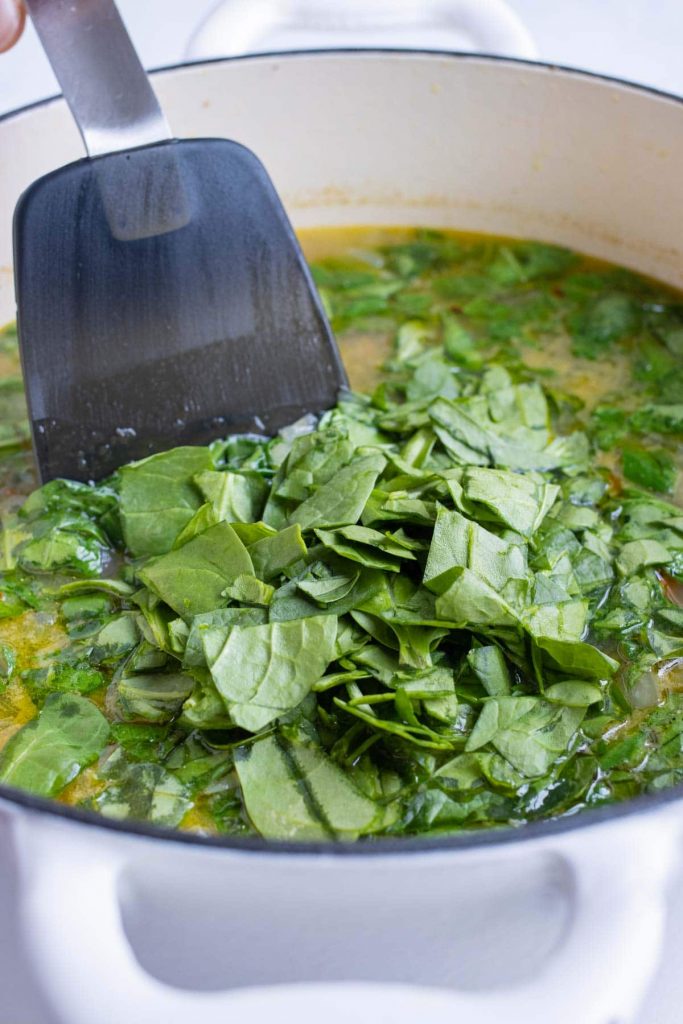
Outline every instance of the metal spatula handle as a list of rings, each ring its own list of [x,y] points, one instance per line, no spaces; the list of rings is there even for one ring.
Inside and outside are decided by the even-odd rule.
[[[41,41],[91,157],[134,148],[171,139],[170,129],[113,0],[27,0],[28,9]]]

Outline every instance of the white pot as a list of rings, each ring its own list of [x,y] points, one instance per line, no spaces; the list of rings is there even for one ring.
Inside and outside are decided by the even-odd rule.
[[[663,888],[677,846],[680,796],[677,791],[565,820],[512,831],[472,834],[427,844],[412,841],[347,848],[298,848],[161,835],[143,827],[117,825],[5,790],[0,806],[13,820],[23,874],[22,905],[30,951],[49,1000],[64,1024],[183,1024],[197,1020],[212,1024],[242,1013],[250,1021],[276,1016],[296,1024],[444,1020],[481,1024],[605,1024],[631,1020],[657,959],[663,917]],[[622,263],[680,286],[683,282],[683,105],[672,97],[584,74],[542,66],[470,56],[358,51],[241,59],[170,69],[154,76],[158,93],[177,135],[234,137],[257,151],[271,173],[296,225],[413,224],[456,227],[556,241]],[[18,195],[35,177],[82,155],[78,135],[61,100],[14,114],[0,123],[0,322],[12,319],[11,216]],[[228,991],[189,991],[222,984]]]

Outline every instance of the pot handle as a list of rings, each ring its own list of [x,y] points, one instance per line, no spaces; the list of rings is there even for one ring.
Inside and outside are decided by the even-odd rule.
[[[432,48],[454,49],[454,35],[467,35],[471,50],[533,60],[539,55],[534,40],[523,22],[504,0],[390,0],[295,0],[286,4],[279,0],[225,0],[210,12],[191,37],[185,54],[190,60],[238,55],[263,50],[326,48],[348,45],[367,45],[387,45],[386,41],[398,29],[409,34],[413,48],[427,45]],[[299,38],[306,42],[293,42]]]
[[[532,843],[563,859],[572,874],[573,914],[563,941],[536,978],[514,988],[478,993],[374,983],[306,983],[217,992],[193,992],[173,988],[151,977],[136,960],[122,926],[117,884],[125,861],[121,848],[131,853],[131,844],[74,842],[73,826],[56,829],[35,820],[24,822],[19,853],[27,868],[22,905],[29,952],[48,1000],[64,1024],[147,1024],[151,1021],[180,1024],[200,1019],[204,1024],[273,1019],[300,1024],[347,1024],[350,1019],[366,1024],[413,1024],[417,1020],[458,1020],[473,1024],[577,1024],[602,1024],[631,1021],[657,964],[663,931],[665,886],[678,848],[679,826],[676,814],[642,815]],[[502,849],[503,856],[523,856],[531,844],[523,841]],[[454,870],[461,870],[462,860],[454,853]],[[481,856],[501,856],[495,851],[483,851]]]

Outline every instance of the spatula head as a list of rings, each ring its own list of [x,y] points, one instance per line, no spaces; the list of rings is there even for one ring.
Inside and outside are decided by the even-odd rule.
[[[19,338],[35,449],[42,480],[63,476],[81,480],[103,478],[122,463],[174,445],[201,443],[234,432],[271,433],[302,415],[332,407],[346,380],[336,345],[291,226],[264,168],[248,149],[226,140],[194,140],[168,143],[72,164],[35,182],[20,199],[15,216],[15,264]]]

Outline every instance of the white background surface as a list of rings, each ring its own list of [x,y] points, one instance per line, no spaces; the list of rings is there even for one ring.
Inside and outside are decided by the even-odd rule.
[[[537,42],[541,59],[577,66],[648,84],[683,95],[683,0],[509,0],[510,5],[524,20]],[[8,832],[0,820],[0,1024],[54,1024],[42,1007],[21,954],[15,902],[16,880]],[[146,65],[150,68],[182,60],[193,29],[214,4],[214,0],[119,0],[119,5]],[[671,892],[665,957],[638,1024],[683,1024],[683,976],[680,970],[679,950],[683,947],[683,857],[682,867]],[[12,53],[0,56],[0,113],[59,91],[31,29]],[[605,966],[609,971],[609,951],[605,950]]]

